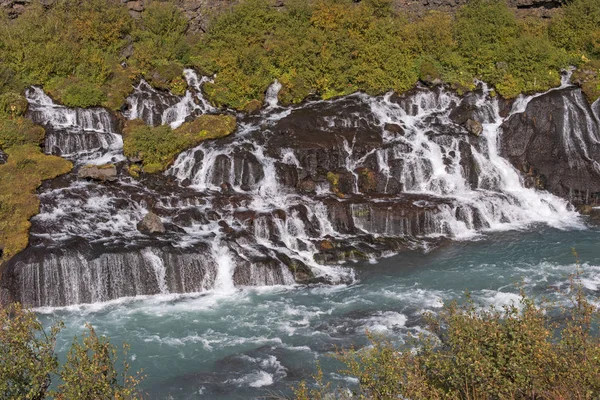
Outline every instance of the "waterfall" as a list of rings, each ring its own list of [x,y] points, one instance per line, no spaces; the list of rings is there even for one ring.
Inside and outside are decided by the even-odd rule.
[[[100,108],[94,108],[86,109],[65,107],[54,103],[50,97],[46,95],[40,87],[32,87],[26,90],[26,97],[29,103],[29,116],[34,122],[46,127],[46,135],[44,148],[47,154],[54,154],[87,163],[104,163],[108,161],[122,159],[122,150],[123,144],[121,136],[117,133],[116,120],[107,110]]]
[[[568,154],[569,167],[573,168],[577,167],[583,169],[591,162],[596,171],[600,172],[600,164],[592,156],[589,148],[591,145],[600,144],[600,124],[597,117],[593,114],[593,110],[586,105],[587,101],[582,93],[578,91],[571,91],[564,97],[565,101],[563,139],[564,146]],[[577,123],[582,120],[586,121],[585,124]]]
[[[214,288],[215,290],[222,293],[229,293],[235,290],[235,287],[233,279],[234,265],[234,261],[231,256],[227,247],[218,240],[213,240],[212,250],[215,262],[218,268]]]
[[[466,240],[493,231],[525,228],[534,224],[546,224],[558,228],[579,228],[583,224],[570,203],[548,192],[527,187],[523,174],[500,154],[504,123],[523,113],[538,95],[518,98],[503,118],[499,101],[482,82],[478,90],[461,97],[444,89],[418,88],[404,95],[389,94],[375,97],[363,94],[287,107],[278,104],[277,96],[281,86],[277,81],[267,89],[262,113],[238,116],[238,132],[228,137],[203,143],[180,154],[165,175],[152,176],[151,185],[123,177],[109,185],[75,180],[65,186],[44,189],[40,194],[41,212],[32,219],[31,246],[10,262],[0,282],[0,296],[36,306],[53,306],[102,301],[128,296],[199,292],[231,293],[236,287],[321,282],[333,284],[353,282],[353,269],[338,264],[351,260],[372,259],[408,248],[431,248],[443,239]],[[115,156],[115,121],[105,109],[70,109],[54,104],[39,88],[28,90],[32,118],[56,134],[48,143],[81,161],[85,153],[102,149]],[[150,124],[170,124],[175,127],[198,114],[216,112],[202,96],[202,86],[209,78],[200,78],[191,70],[184,71],[189,90],[181,97],[155,90],[142,80],[128,99],[127,119],[140,118]],[[564,101],[564,126],[560,134],[570,162],[598,169],[595,148],[600,142],[597,108],[585,106],[582,93],[565,83],[553,93]],[[161,235],[145,235],[135,226],[150,210],[159,216],[167,232]],[[469,123],[480,129],[470,134]]]
[[[275,80],[273,84],[270,85],[266,92],[265,97],[265,104],[266,104],[268,108],[274,108],[278,106],[278,95],[282,87],[281,83],[277,80]]]
[[[185,69],[184,74],[188,87],[184,96],[180,97],[154,89],[145,80],[141,80],[139,84],[135,87],[134,92],[127,99],[128,109],[125,113],[126,118],[131,120],[136,119],[141,119],[149,125],[155,126],[168,124],[174,129],[178,127],[185,122],[186,118],[216,111],[204,97],[202,91],[203,84],[212,81],[207,77],[199,78],[193,69]]]
[[[453,94],[445,92],[437,93],[429,91],[419,93],[414,99],[408,112],[390,99],[390,95],[381,98],[369,99],[374,114],[378,117],[380,125],[397,124],[403,127],[405,133],[400,136],[389,135],[384,136],[386,147],[380,150],[378,160],[386,162],[379,168],[389,174],[390,164],[394,159],[402,159],[403,166],[397,175],[406,192],[425,194],[452,201],[452,212],[443,213],[444,224],[451,235],[462,237],[473,235],[480,229],[501,230],[533,223],[546,223],[558,227],[571,226],[578,217],[566,201],[547,193],[525,188],[519,172],[505,159],[500,156],[497,145],[500,126],[505,119],[499,116],[498,101],[489,97],[489,92],[485,86],[477,98],[477,117],[482,124],[483,132],[479,138],[467,135],[443,135],[454,124],[450,117],[451,104],[460,104],[461,100]],[[477,172],[476,182],[471,182],[465,172],[464,163],[470,164]]]

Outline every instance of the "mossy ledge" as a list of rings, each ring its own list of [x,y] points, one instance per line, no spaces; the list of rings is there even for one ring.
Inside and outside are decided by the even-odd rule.
[[[40,186],[43,180],[51,179],[68,172],[73,168],[71,162],[56,156],[44,155],[37,143],[25,143],[12,146],[4,150],[8,156],[7,162],[0,166],[0,246],[3,250],[1,261],[6,261],[27,247],[30,225],[29,219],[39,212],[39,200],[34,191]]]
[[[229,135],[236,130],[236,117],[229,115],[201,115],[196,119],[175,129],[165,125],[156,127],[149,126],[140,120],[127,121],[123,130],[124,153],[128,158],[141,160],[142,171],[146,173],[156,173],[164,171],[175,159],[178,154],[185,150],[198,145],[205,140],[221,138]],[[129,169],[132,175],[137,175],[139,168],[134,167]]]

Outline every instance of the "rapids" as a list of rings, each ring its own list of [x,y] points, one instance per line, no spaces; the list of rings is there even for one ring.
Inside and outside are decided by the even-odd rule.
[[[234,399],[263,398],[271,393],[290,394],[289,387],[304,379],[310,381],[318,360],[323,368],[325,380],[335,385],[354,385],[354,380],[337,372],[340,366],[329,357],[336,347],[365,346],[365,330],[382,335],[400,344],[407,334],[422,330],[421,311],[438,311],[442,301],[461,298],[462,292],[468,288],[474,300],[483,307],[491,305],[501,306],[518,300],[518,284],[522,284],[528,295],[564,301],[558,290],[566,288],[569,275],[575,272],[575,260],[571,253],[571,247],[577,248],[583,267],[583,282],[589,295],[597,296],[600,285],[599,229],[566,231],[537,225],[530,230],[489,233],[483,240],[454,242],[425,254],[419,251],[409,251],[371,264],[364,262],[353,265],[358,283],[352,285],[297,287],[281,286],[239,289],[227,294],[164,295],[141,298],[127,298],[100,304],[38,309],[46,326],[56,319],[64,319],[68,328],[60,336],[58,347],[62,357],[74,335],[80,334],[85,322],[91,322],[99,333],[108,335],[116,345],[126,340],[131,346],[129,357],[133,370],[143,369],[147,379],[142,386],[150,399]]]

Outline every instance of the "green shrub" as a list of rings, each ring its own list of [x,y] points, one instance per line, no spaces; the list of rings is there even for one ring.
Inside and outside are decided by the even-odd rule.
[[[593,60],[583,65],[573,73],[572,81],[580,85],[580,86],[591,104],[600,97],[600,60]]]
[[[134,46],[134,52],[130,60],[133,67],[150,82],[158,87],[166,89],[171,87],[173,79],[181,76],[183,66],[189,62],[189,45],[185,35],[187,28],[187,20],[181,11],[172,3],[154,1],[147,6],[139,22],[133,32]]]
[[[20,117],[13,118],[7,117],[0,117],[0,148],[5,151],[14,146],[18,146],[26,144],[40,145],[43,141],[46,133],[42,127],[34,124],[28,119]]]
[[[49,330],[45,330],[34,313],[18,304],[13,304],[0,308],[0,396],[4,399],[42,399],[50,397],[61,400],[74,399],[110,399],[131,400],[141,398],[137,388],[142,378],[138,375],[134,376],[129,375],[129,366],[126,360],[127,346],[120,352],[103,336],[98,336],[91,326],[87,325],[81,341],[75,338],[70,348],[64,365],[60,366],[55,350],[57,336],[64,327],[62,322],[55,323]],[[60,377],[60,382],[55,390],[50,390],[51,383]],[[117,366],[118,356],[122,357],[122,366]]]
[[[82,80],[72,77],[67,78],[56,78],[51,80],[46,84],[45,88],[49,94],[55,98],[60,100],[66,107],[82,107],[84,108],[101,105],[106,101],[106,95],[99,86],[86,80]]]
[[[562,15],[553,20],[549,30],[551,38],[556,45],[570,52],[582,52],[589,57],[600,58],[600,2],[593,0],[576,0],[571,2],[562,9]]]
[[[336,357],[346,365],[342,373],[358,378],[359,386],[352,391],[342,390],[334,393],[329,385],[323,385],[322,376],[317,375],[318,388],[309,389],[306,383],[300,384],[295,391],[296,399],[303,400],[333,397],[340,398],[383,399],[409,398],[415,400],[450,399],[595,399],[600,395],[600,338],[597,334],[600,313],[596,305],[587,300],[580,285],[572,285],[571,306],[558,309],[549,304],[538,305],[523,295],[519,304],[487,309],[478,308],[469,297],[462,306],[454,302],[446,305],[438,315],[428,314],[425,318],[429,333],[413,338],[409,344],[413,349],[399,349],[385,339],[369,335],[372,346],[359,351],[352,350],[340,352]]]
[[[106,92],[102,87],[112,78],[119,59],[119,54],[126,42],[125,38],[131,30],[131,20],[125,8],[116,0],[92,0],[83,2],[76,0],[59,0],[48,10],[38,2],[33,2],[18,19],[0,21],[0,58],[2,66],[0,70],[0,91],[22,91],[25,86],[35,84],[44,86],[52,81],[60,81],[63,87],[57,94],[57,99],[65,104],[83,107],[102,104],[107,100]],[[10,87],[3,89],[8,78],[12,81]]]
[[[27,110],[28,106],[28,102],[24,96],[21,94],[9,91],[4,93],[0,94],[0,115],[4,114],[12,117],[24,115]]]

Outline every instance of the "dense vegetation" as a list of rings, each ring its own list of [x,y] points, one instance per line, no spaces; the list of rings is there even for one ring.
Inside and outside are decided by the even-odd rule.
[[[420,18],[411,19],[393,8],[390,0],[365,0],[357,4],[346,1],[289,1],[284,11],[273,8],[267,0],[247,0],[216,20],[205,39],[195,44],[191,58],[194,65],[204,72],[217,74],[214,84],[207,86],[207,94],[215,104],[243,108],[262,96],[268,84],[277,78],[283,85],[281,100],[286,103],[301,101],[311,93],[327,98],[360,90],[375,94],[393,90],[401,92],[413,87],[419,79],[428,83],[447,82],[459,90],[472,88],[475,78],[491,83],[501,95],[511,98],[522,92],[542,91],[559,84],[559,70],[568,65],[582,66],[589,60],[600,58],[600,2],[593,0],[575,0],[550,22],[537,19],[517,19],[504,2],[493,0],[473,0],[459,10],[455,17],[437,12],[431,12]]]
[[[502,0],[472,0],[455,15],[433,12],[417,18],[394,8],[392,0],[367,0],[357,3],[347,0],[288,0],[285,7],[273,7],[272,0],[246,0],[215,18],[208,33],[202,36],[187,34],[187,19],[172,2],[150,2],[140,19],[131,18],[119,0],[60,0],[48,8],[35,1],[20,17],[10,21],[0,15],[0,104],[17,102],[24,88],[33,84],[43,85],[54,97],[69,106],[103,105],[113,109],[120,108],[134,81],[142,76],[157,87],[183,93],[187,85],[181,75],[183,66],[194,66],[206,74],[217,74],[214,84],[206,85],[207,96],[215,104],[239,109],[253,108],[262,103],[264,91],[277,78],[283,85],[281,100],[285,103],[299,102],[312,93],[327,98],[360,90],[372,93],[410,90],[419,79],[429,83],[446,82],[461,90],[472,88],[474,77],[493,84],[502,96],[513,97],[522,92],[541,91],[558,84],[560,68],[575,64],[588,72],[581,80],[592,100],[599,94],[598,63],[600,56],[600,2],[593,0],[573,0],[552,21],[517,18]]]
[[[128,121],[123,131],[124,153],[131,159],[140,159],[142,164],[142,170],[147,173],[153,173],[164,171],[175,159],[178,154],[187,149],[195,146],[206,139],[214,139],[226,136],[234,132],[236,127],[236,120],[234,116],[224,115],[202,115],[192,121],[185,123],[176,129],[172,129],[167,125],[155,127],[148,126],[141,120]],[[130,168],[130,173],[136,173],[134,168]]]
[[[28,399],[32,400],[48,398],[63,399],[114,399],[121,400],[142,398],[136,389],[142,377],[129,375],[129,365],[125,360],[127,345],[121,355],[105,336],[98,336],[92,327],[87,324],[85,332],[80,339],[75,338],[69,350],[65,363],[60,367],[55,350],[57,336],[63,327],[62,323],[57,323],[46,331],[33,312],[15,304],[4,308],[0,307],[0,397],[4,399]],[[118,367],[117,362],[120,354],[122,365]],[[51,391],[51,383],[55,387]]]
[[[520,304],[483,310],[468,299],[465,304],[450,303],[437,315],[426,315],[428,334],[413,338],[406,350],[399,349],[384,339],[371,336],[373,345],[364,349],[340,352],[337,357],[346,365],[345,374],[358,378],[358,387],[351,390],[331,387],[323,383],[322,373],[317,374],[317,386],[311,389],[304,381],[294,390],[297,400],[335,398],[432,400],[437,399],[549,399],[596,399],[600,394],[600,338],[597,334],[600,313],[596,305],[587,300],[581,287],[575,286],[571,296],[572,304],[559,310],[548,304],[536,306],[532,300],[523,295]]]
[[[18,18],[10,20],[0,15],[0,95],[14,98],[30,85],[41,85],[54,97],[66,105],[84,107],[102,105],[112,109],[120,108],[131,89],[132,81],[141,76],[145,77],[157,86],[180,88],[183,61],[182,56],[185,52],[184,38],[187,22],[179,10],[169,3],[156,3],[149,6],[140,21],[134,21],[119,0],[61,0],[48,9],[39,2],[35,2]]]

